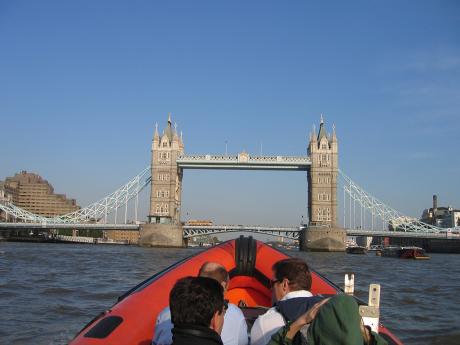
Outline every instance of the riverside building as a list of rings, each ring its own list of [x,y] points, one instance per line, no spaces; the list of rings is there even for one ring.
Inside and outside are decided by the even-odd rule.
[[[450,206],[446,207],[438,207],[437,200],[437,195],[433,195],[433,205],[430,209],[425,209],[422,214],[421,221],[430,224],[443,228],[451,228],[460,226],[460,210],[454,208]]]
[[[68,199],[65,194],[55,194],[53,186],[37,174],[22,171],[11,177],[7,177],[4,181],[0,181],[0,196],[17,206],[35,214],[47,217],[53,217],[76,211],[81,208],[76,203],[76,199]],[[0,218],[5,218],[4,213]]]

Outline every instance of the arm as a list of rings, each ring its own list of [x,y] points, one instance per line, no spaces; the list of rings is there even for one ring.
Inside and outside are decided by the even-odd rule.
[[[374,332],[372,332],[373,343],[371,344],[376,345],[388,345],[388,342],[382,337],[378,334]]]
[[[250,341],[251,345],[266,345],[270,341],[271,337],[281,329],[285,324],[283,317],[279,313],[274,310],[269,310],[264,314],[259,316],[254,323],[251,332],[251,336]]]
[[[251,341],[251,345],[265,345],[266,343],[264,338],[264,334],[261,323],[261,320],[260,315],[255,321],[252,327],[250,337]]]
[[[286,335],[289,330],[289,325],[285,325],[287,326],[282,327],[279,331],[272,335],[272,336],[270,340],[267,345],[292,345],[292,339],[288,338]]]
[[[373,332],[370,328],[369,326],[365,326],[362,324],[361,332],[364,340],[364,343],[368,345],[388,345],[387,341],[377,333]]]
[[[247,325],[246,321],[242,312],[241,311],[241,315],[242,317],[240,323],[238,335],[238,345],[248,345],[248,334]]]
[[[157,318],[155,326],[155,331],[154,337],[152,341],[152,345],[157,345],[172,344],[172,335],[171,330],[173,327],[171,320],[171,316],[169,307],[167,307],[161,311]]]
[[[303,314],[296,320],[291,324],[289,328],[290,328],[286,334],[286,338],[287,337],[292,340],[297,332],[304,326],[311,323],[316,316],[321,306],[326,303],[330,299],[328,298],[325,299],[317,303],[312,307],[305,313]]]
[[[300,331],[302,327],[311,323],[316,316],[321,306],[327,302],[330,299],[328,298],[317,303],[305,313],[301,315],[298,319],[291,323],[285,326],[272,336],[271,341],[267,344],[271,345],[282,344],[290,345],[295,335]]]

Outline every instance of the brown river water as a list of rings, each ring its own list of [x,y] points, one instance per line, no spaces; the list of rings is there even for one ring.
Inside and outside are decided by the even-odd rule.
[[[119,296],[141,281],[181,259],[196,253],[198,249],[163,249],[128,246],[56,244],[0,242],[0,344],[66,344],[90,320],[100,312],[111,306]],[[346,272],[355,272],[355,290],[358,297],[367,300],[368,284],[381,283],[381,318],[384,324],[406,344],[460,344],[460,330],[456,321],[460,318],[460,254],[431,254],[431,260],[417,261],[378,257],[374,255],[350,255],[343,253],[307,253],[289,250],[288,254],[305,258],[312,268],[343,288],[343,277]]]

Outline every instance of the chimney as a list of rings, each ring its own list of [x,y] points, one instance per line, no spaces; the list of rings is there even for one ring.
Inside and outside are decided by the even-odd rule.
[[[433,195],[433,206],[432,213],[433,215],[432,220],[432,224],[435,225],[438,223],[436,222],[437,216],[437,195]]]

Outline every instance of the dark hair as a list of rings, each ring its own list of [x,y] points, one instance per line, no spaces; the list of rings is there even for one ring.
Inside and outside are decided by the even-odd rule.
[[[209,327],[212,319],[216,311],[223,312],[224,304],[224,300],[223,287],[215,279],[204,277],[185,277],[177,281],[170,293],[169,299],[172,323],[176,326],[188,324]]]
[[[272,269],[277,280],[281,281],[285,278],[289,280],[289,282],[292,291],[301,290],[310,290],[312,282],[311,274],[309,268],[307,264],[304,260],[297,258],[287,258],[289,259],[284,259],[277,262],[273,265]]]
[[[229,275],[225,267],[219,264],[211,262],[205,262],[201,267],[199,271],[198,276],[212,278],[218,281],[219,283],[226,282],[229,280]]]

